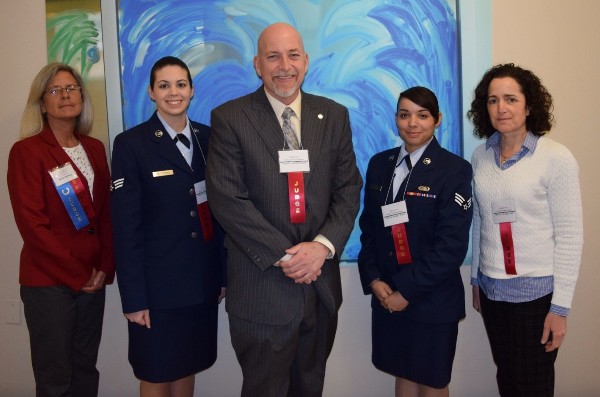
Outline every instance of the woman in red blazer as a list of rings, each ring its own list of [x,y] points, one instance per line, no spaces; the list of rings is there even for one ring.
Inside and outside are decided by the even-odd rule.
[[[32,363],[38,396],[97,396],[99,376],[96,365],[102,327],[105,297],[105,284],[112,282],[114,275],[114,261],[109,209],[110,179],[104,146],[101,142],[88,136],[92,126],[92,104],[80,74],[68,65],[53,63],[44,67],[33,81],[21,124],[21,140],[14,144],[10,152],[8,168],[8,187],[16,223],[24,242],[20,259],[20,272],[21,296],[30,337]]]

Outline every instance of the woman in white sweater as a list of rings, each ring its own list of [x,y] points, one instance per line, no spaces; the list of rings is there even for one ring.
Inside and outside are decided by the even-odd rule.
[[[500,395],[514,397],[552,396],[554,389],[554,361],[566,334],[567,320],[579,269],[583,241],[582,214],[577,162],[567,148],[545,136],[553,124],[551,95],[532,72],[511,64],[500,64],[488,70],[476,88],[468,117],[474,123],[474,135],[487,140],[473,152],[474,189],[473,260],[472,273],[473,307],[482,314],[497,369],[497,378]]]

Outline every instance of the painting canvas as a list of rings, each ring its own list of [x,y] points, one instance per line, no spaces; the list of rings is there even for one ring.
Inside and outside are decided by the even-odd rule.
[[[177,56],[187,63],[193,75],[195,92],[188,114],[191,119],[209,124],[211,109],[226,101],[254,91],[261,83],[252,66],[258,35],[269,24],[282,21],[295,26],[303,36],[306,51],[309,56],[309,69],[303,88],[307,92],[332,98],[349,109],[358,164],[363,177],[371,156],[380,151],[400,145],[394,118],[396,103],[399,93],[405,89],[417,85],[427,86],[437,94],[444,119],[436,135],[443,147],[460,155],[462,151],[460,59],[456,0],[432,0],[426,1],[398,0],[222,0],[215,1],[178,0],[119,0],[118,5],[118,32],[120,53],[124,127],[129,128],[149,118],[155,108],[147,94],[151,65],[165,55]],[[360,247],[357,224],[341,258],[347,261],[356,260]]]
[[[101,17],[101,0],[46,0],[46,30],[47,34],[48,62],[61,62],[69,65],[79,71],[85,82],[94,106],[94,123],[91,135],[103,142],[108,149],[108,135],[106,102]]]

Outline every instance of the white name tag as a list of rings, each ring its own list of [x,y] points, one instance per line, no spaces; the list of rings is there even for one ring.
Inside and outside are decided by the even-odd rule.
[[[499,200],[492,203],[493,218],[493,222],[497,224],[501,223],[510,222],[517,222],[515,199],[506,199],[504,200]]]
[[[55,186],[60,186],[77,178],[78,177],[71,163],[66,163],[61,166],[59,166],[49,171],[50,174]]]
[[[201,181],[194,184],[194,188],[196,193],[196,196],[197,204],[201,204],[207,202],[206,183],[205,181]]]
[[[310,172],[308,150],[283,150],[278,152],[279,154],[279,159],[280,173],[301,172]]]
[[[387,205],[381,207],[383,216],[384,226],[386,227],[404,223],[408,223],[409,219],[407,211],[406,203],[407,202],[403,201],[398,202]]]

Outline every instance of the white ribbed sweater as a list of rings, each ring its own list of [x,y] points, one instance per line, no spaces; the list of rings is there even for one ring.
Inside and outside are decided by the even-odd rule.
[[[533,153],[529,153],[508,169],[502,171],[496,164],[493,149],[481,144],[472,155],[474,177],[473,265],[471,277],[476,278],[478,268],[487,276],[494,278],[554,276],[554,287],[552,303],[570,309],[580,264],[583,241],[583,231],[581,201],[577,162],[569,150],[562,145],[546,137],[540,137]],[[498,225],[493,223],[492,202],[509,198],[515,199],[517,221],[511,224],[515,252],[517,276],[506,275]]]

